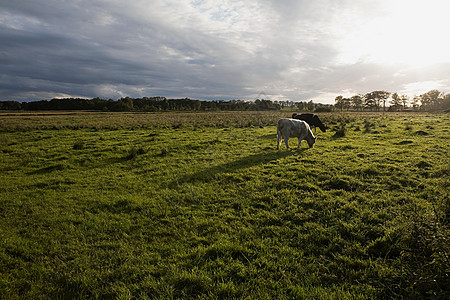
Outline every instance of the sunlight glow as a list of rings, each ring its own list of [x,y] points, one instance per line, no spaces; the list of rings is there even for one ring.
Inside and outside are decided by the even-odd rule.
[[[423,81],[421,82],[415,82],[405,85],[404,90],[399,92],[406,94],[412,98],[415,95],[419,95],[424,93],[424,91],[437,90],[442,90],[442,88],[445,88],[445,84],[444,86],[441,82],[435,81]]]
[[[450,2],[437,0],[419,1],[392,0],[386,2],[385,15],[357,24],[356,29],[347,34],[340,43],[340,63],[354,63],[360,61],[387,64],[400,64],[412,67],[422,67],[450,61],[450,42],[446,36],[446,31],[450,26],[448,15],[450,8]]]

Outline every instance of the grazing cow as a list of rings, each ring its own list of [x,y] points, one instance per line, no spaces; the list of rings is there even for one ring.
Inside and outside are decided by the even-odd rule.
[[[277,151],[281,144],[281,139],[283,138],[286,145],[287,149],[289,149],[289,144],[288,142],[290,137],[298,137],[298,149],[301,145],[301,141],[304,139],[306,140],[310,148],[312,148],[316,140],[307,122],[301,120],[293,119],[283,118],[278,121],[277,126]]]
[[[293,113],[292,118],[302,120],[306,122],[310,125],[311,128],[314,128],[315,133],[316,131],[316,127],[318,127],[322,130],[320,131],[326,132],[326,129],[323,123],[322,123],[317,115],[310,113],[302,113],[304,114]]]

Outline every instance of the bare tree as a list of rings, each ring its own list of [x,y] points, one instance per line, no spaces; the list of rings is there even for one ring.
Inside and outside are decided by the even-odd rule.
[[[417,111],[419,107],[420,97],[420,96],[415,95],[411,101],[412,107],[414,111]]]
[[[401,96],[401,101],[403,105],[403,110],[405,110],[407,106],[407,105],[409,102],[409,98],[408,96],[404,94],[404,95]]]

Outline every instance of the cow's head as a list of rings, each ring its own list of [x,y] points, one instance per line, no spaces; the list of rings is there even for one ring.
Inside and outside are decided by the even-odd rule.
[[[322,122],[321,125],[319,127],[322,132],[326,132],[326,128],[324,124]]]
[[[322,132],[326,132],[326,128],[325,126],[320,120],[317,115],[314,115],[314,124],[318,127],[319,127]]]
[[[307,139],[307,142],[310,148],[314,148],[313,147],[317,139],[317,137],[311,137]]]

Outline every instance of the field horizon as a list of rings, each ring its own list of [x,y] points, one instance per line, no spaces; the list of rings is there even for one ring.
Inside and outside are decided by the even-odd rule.
[[[293,112],[244,112],[166,113],[113,113],[79,112],[0,113],[1,188],[0,213],[0,297],[7,299],[34,298],[203,299],[253,298],[258,299],[328,299],[449,298],[449,256],[450,174],[449,145],[450,115],[443,113],[318,113],[328,130],[314,133],[318,138],[314,148],[309,149],[305,141],[300,149],[295,149],[298,139],[290,139],[291,151],[283,145],[276,151],[276,121],[282,117],[289,117]]]

